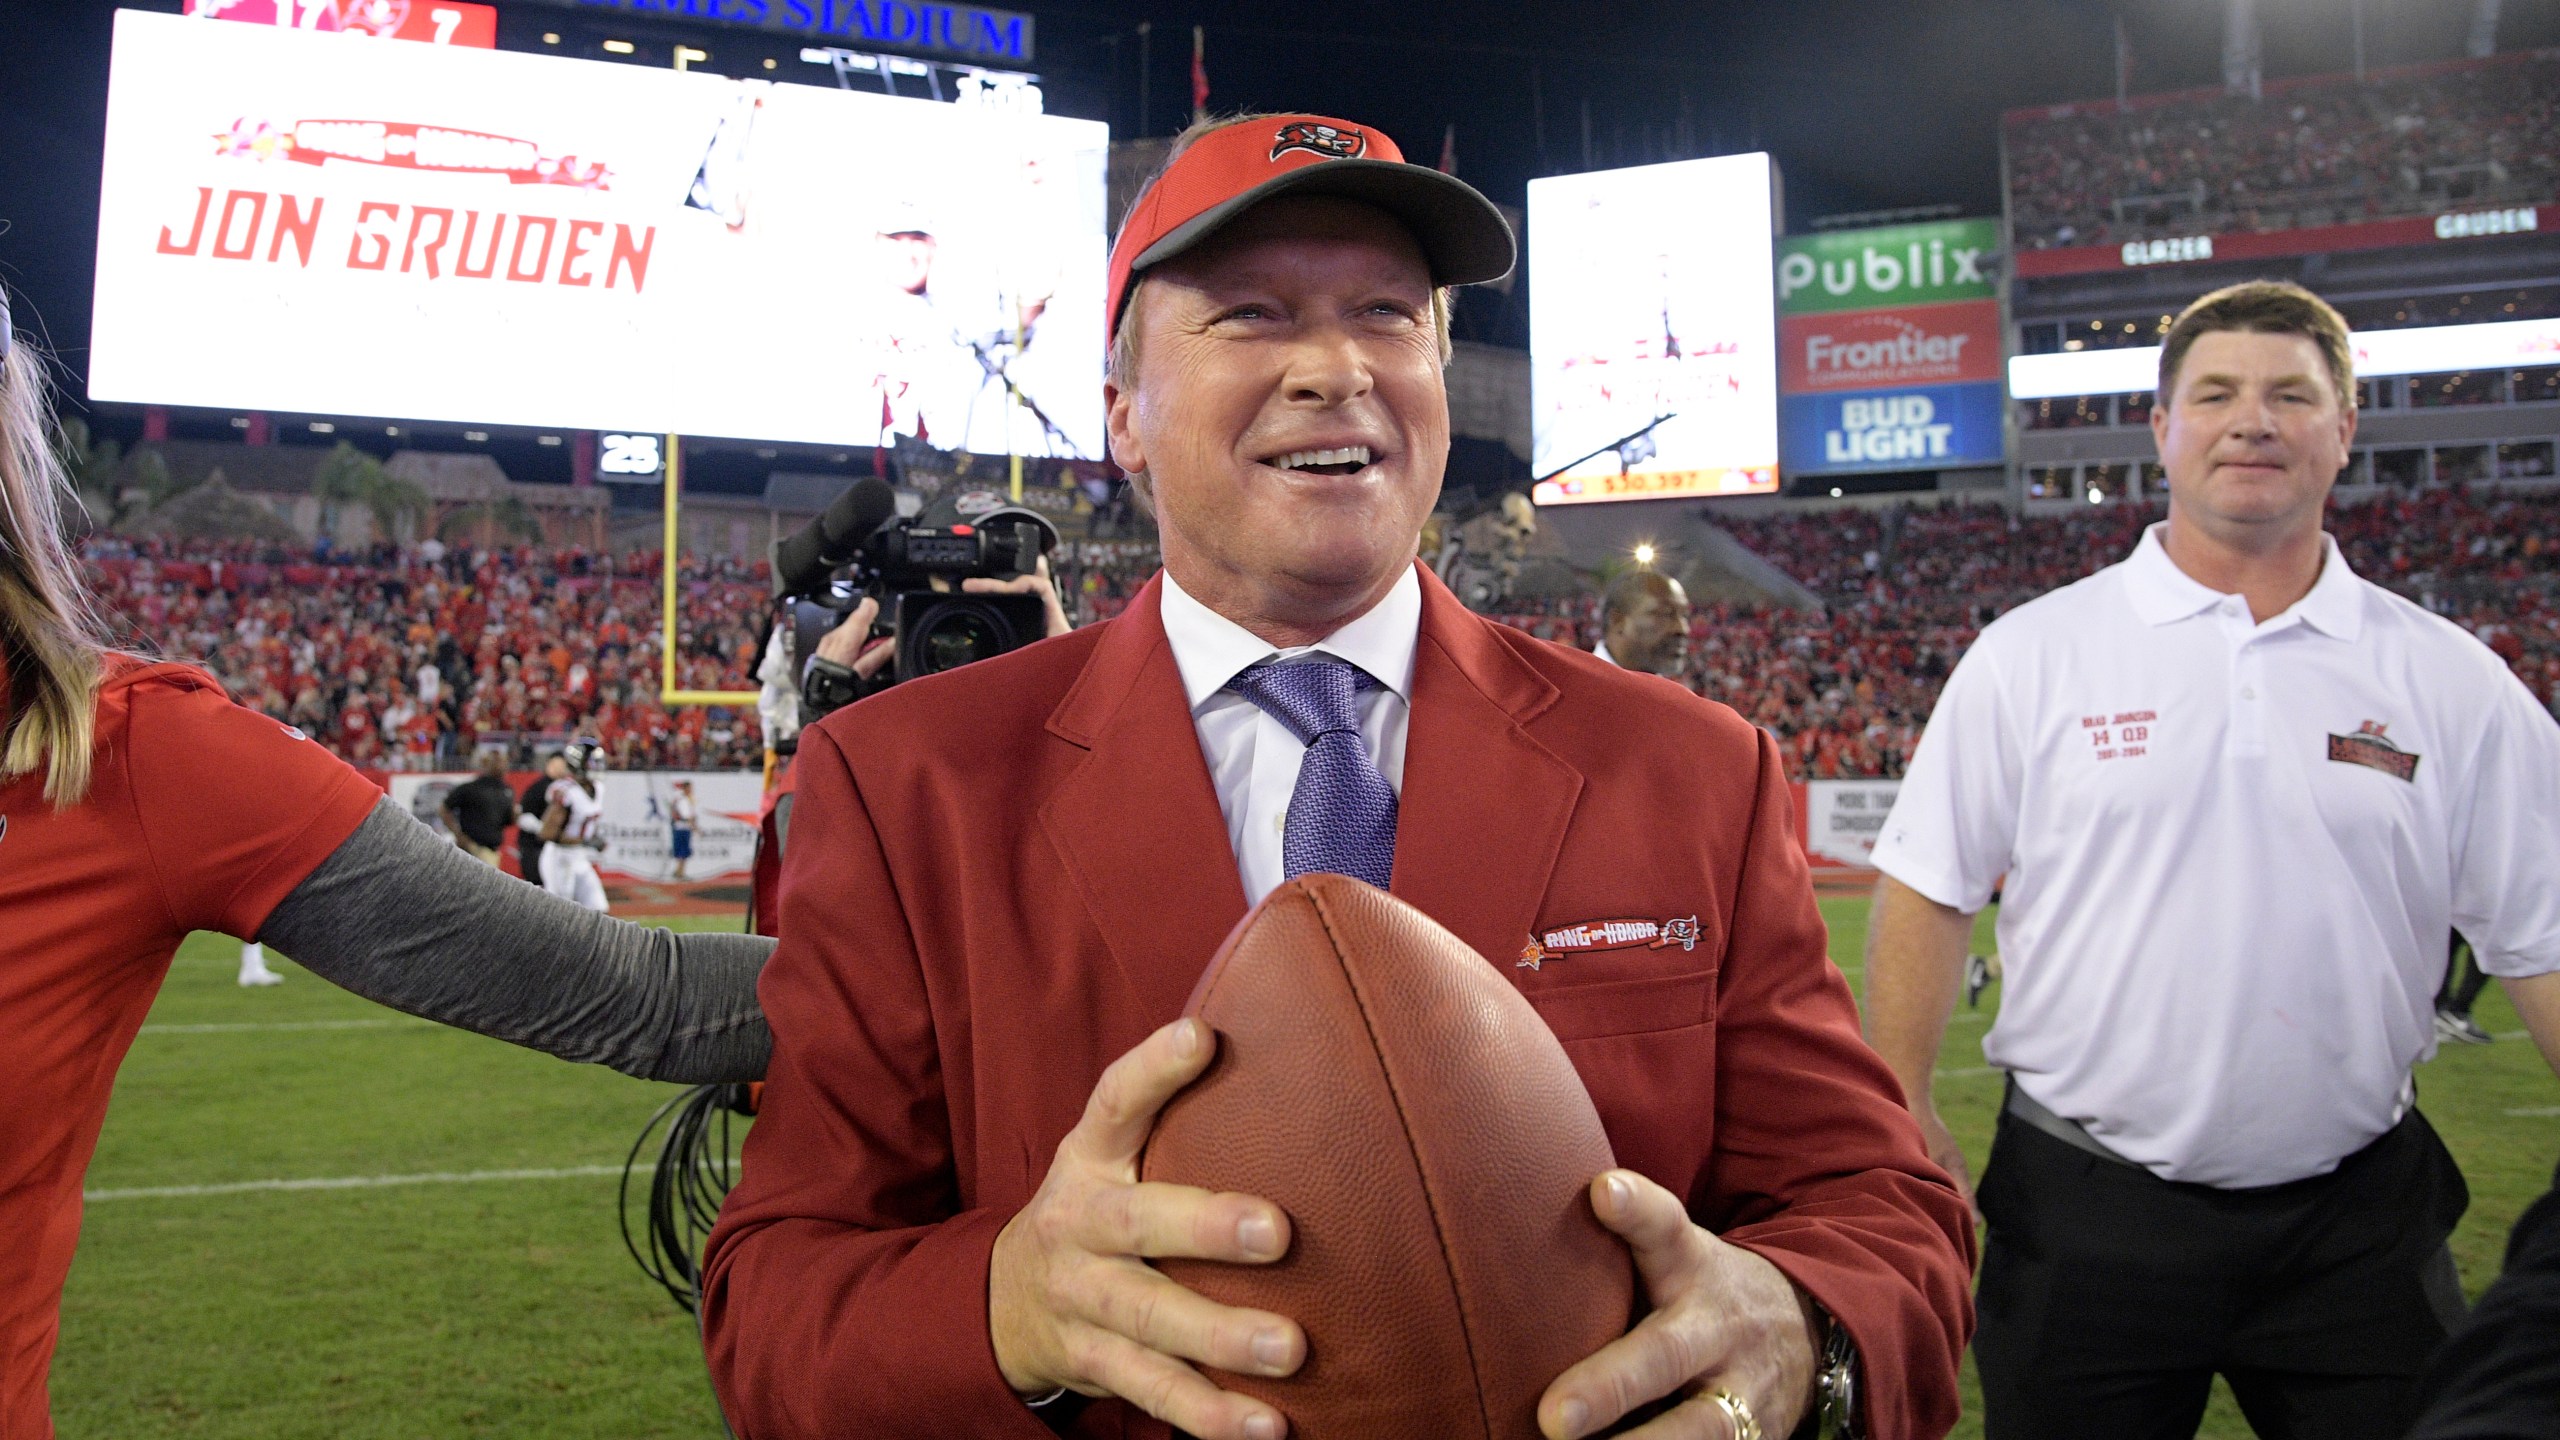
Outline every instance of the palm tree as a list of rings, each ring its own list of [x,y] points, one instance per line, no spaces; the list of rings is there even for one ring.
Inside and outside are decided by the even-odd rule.
[[[106,530],[133,519],[181,491],[163,456],[155,447],[137,447],[128,457],[116,439],[95,437],[83,416],[62,416],[55,435],[56,451],[87,517],[87,526]],[[142,491],[139,504],[129,505],[125,502],[128,484]]]
[[[508,497],[456,509],[445,516],[438,528],[439,538],[451,542],[468,538],[483,545],[500,534],[530,542],[537,542],[542,538],[539,521],[521,498]]]
[[[342,506],[357,503],[371,511],[380,537],[391,542],[400,539],[400,521],[405,515],[414,523],[423,521],[431,508],[429,498],[420,486],[389,474],[380,460],[345,441],[340,441],[313,471],[312,492],[321,503],[320,532],[325,536],[335,536]]]

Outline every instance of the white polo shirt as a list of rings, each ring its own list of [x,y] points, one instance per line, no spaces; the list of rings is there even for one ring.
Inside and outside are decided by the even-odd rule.
[[[2014,610],[1987,627],[1947,681],[1873,855],[1878,868],[1935,901],[1972,913],[2002,884],[2003,1001],[1984,1053],[2033,1098],[2163,1178],[2237,1188],[2322,1174],[2394,1125],[2409,1103],[2411,1066],[2433,1052],[2432,1001],[2445,970],[2449,928],[2459,927],[2488,973],[2521,977],[2560,969],[2560,727],[2488,648],[2455,626],[2355,576],[2331,541],[2319,581],[2297,605],[2259,625],[2241,597],[2212,591],[2175,567],[2154,525],[2128,560]]]

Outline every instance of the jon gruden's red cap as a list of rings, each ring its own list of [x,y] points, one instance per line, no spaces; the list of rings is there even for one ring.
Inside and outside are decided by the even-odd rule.
[[[1312,115],[1275,115],[1239,121],[1202,134],[1184,150],[1132,205],[1111,250],[1107,297],[1108,336],[1115,334],[1135,275],[1194,247],[1251,206],[1282,194],[1324,194],[1359,200],[1385,210],[1406,225],[1423,249],[1436,285],[1469,284],[1501,279],[1514,264],[1515,241],[1507,221],[1483,194],[1451,175],[1407,161],[1386,135],[1339,119]]]

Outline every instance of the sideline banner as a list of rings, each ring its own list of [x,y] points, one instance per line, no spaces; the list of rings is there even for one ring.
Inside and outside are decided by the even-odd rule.
[[[1798,783],[1800,813],[1804,818],[1804,840],[1807,857],[1814,870],[1870,870],[1872,851],[1899,790],[1898,780],[1816,780]]]
[[[597,869],[608,878],[652,882],[672,881],[669,812],[676,780],[692,781],[696,814],[692,856],[685,877],[688,882],[749,874],[763,789],[761,774],[751,771],[689,772],[607,772],[595,777],[604,812],[601,824],[607,847],[597,858]],[[446,834],[440,818],[443,799],[453,787],[475,777],[469,772],[378,774],[394,802],[441,834]],[[509,790],[519,795],[532,778],[531,772],[509,772]]]

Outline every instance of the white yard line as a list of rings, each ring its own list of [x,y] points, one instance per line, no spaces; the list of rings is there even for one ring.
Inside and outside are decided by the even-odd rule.
[[[434,1184],[460,1184],[599,1177],[620,1174],[623,1167],[617,1163],[582,1166],[389,1175],[272,1179],[222,1183],[89,1190],[82,1196],[87,1203],[134,1199],[202,1197],[257,1192],[339,1190]]]
[[[2508,1108],[2503,1113],[2509,1117],[2528,1118],[2539,1118],[2560,1117],[2560,1106],[2540,1107]]]
[[[355,1030],[422,1027],[432,1027],[436,1022],[410,1017],[274,1022],[199,1023],[195,1024],[145,1024],[139,1031],[141,1035],[243,1033]]]
[[[1943,1068],[1934,1072],[1936,1076],[1944,1078],[1969,1078],[1985,1076],[1999,1073],[1998,1067],[1985,1065],[1981,1066],[1954,1068]]]

